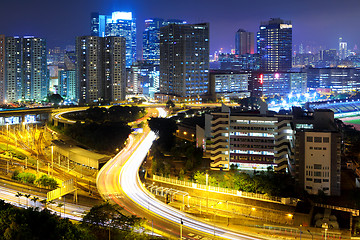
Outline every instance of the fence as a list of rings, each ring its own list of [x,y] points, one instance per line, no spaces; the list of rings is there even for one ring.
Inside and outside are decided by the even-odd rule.
[[[205,185],[197,183],[170,178],[160,176],[156,175],[153,175],[153,180],[156,181],[186,187],[202,190],[237,196],[245,198],[255,199],[256,200],[272,202],[295,206],[299,200],[294,198],[284,198],[262,194],[248,192],[240,191],[233,189]]]

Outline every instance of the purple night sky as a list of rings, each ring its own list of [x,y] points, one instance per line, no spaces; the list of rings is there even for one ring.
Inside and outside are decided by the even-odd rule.
[[[326,48],[337,48],[338,39],[341,35],[348,44],[348,48],[352,49],[356,43],[359,47],[360,41],[359,20],[360,0],[300,0],[222,0],[218,1],[212,0],[184,0],[180,1],[162,0],[132,0],[122,1],[100,0],[64,0],[60,1],[42,0],[12,0],[2,3],[2,13],[0,17],[0,33],[10,36],[17,35],[32,35],[46,38],[48,42],[48,47],[63,46],[70,44],[74,45],[75,36],[88,35],[90,31],[90,13],[96,11],[105,14],[109,14],[113,11],[132,11],[137,20],[138,38],[138,44],[141,44],[141,36],[144,26],[144,20],[148,18],[175,18],[187,20],[189,23],[210,22],[210,37],[211,53],[221,48],[227,51],[234,47],[234,34],[240,28],[255,32],[258,30],[261,21],[265,21],[272,17],[279,17],[285,20],[291,20],[293,24],[293,44],[303,43],[305,47],[309,44],[316,46],[322,45]]]

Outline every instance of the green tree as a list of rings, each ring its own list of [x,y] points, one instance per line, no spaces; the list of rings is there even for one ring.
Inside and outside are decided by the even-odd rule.
[[[35,206],[35,208],[37,208],[37,204],[36,204],[39,199],[39,198],[35,196],[30,200],[34,202]]]
[[[20,200],[21,196],[22,196],[24,195],[20,192],[17,192],[15,195],[15,197],[18,197],[19,203],[20,206]]]
[[[167,109],[171,109],[175,107],[175,105],[173,101],[169,99],[166,103],[166,107]]]
[[[49,102],[55,104],[53,105],[57,106],[64,100],[61,96],[60,94],[50,94],[52,95],[48,95],[48,100]]]
[[[159,139],[156,141],[159,143],[160,147],[164,149],[166,151],[170,151],[173,146],[174,146],[175,142],[175,138],[174,134],[177,130],[177,126],[174,120],[173,119],[165,118],[151,118],[148,122],[150,129],[159,135]]]
[[[25,198],[26,196],[27,202],[27,208],[28,206],[28,201],[31,195],[29,194],[24,194]]]
[[[121,213],[121,208],[117,205],[110,204],[108,201],[99,205],[92,207],[88,213],[84,217],[82,221],[82,225],[88,226],[90,225],[93,233],[100,239],[105,239],[110,228],[112,235],[124,235],[132,233],[134,230],[139,228],[142,224],[142,219],[135,216],[127,216]]]

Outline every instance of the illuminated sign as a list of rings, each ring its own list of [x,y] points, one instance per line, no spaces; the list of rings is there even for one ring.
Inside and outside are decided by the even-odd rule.
[[[260,79],[259,77],[260,80],[260,84],[263,84],[263,74],[260,74]]]
[[[279,73],[275,73],[275,79],[279,79],[280,75]]]
[[[112,20],[115,21],[120,19],[123,20],[132,20],[132,12],[113,12],[112,15]]]
[[[280,29],[285,29],[292,28],[292,25],[290,24],[280,24]]]

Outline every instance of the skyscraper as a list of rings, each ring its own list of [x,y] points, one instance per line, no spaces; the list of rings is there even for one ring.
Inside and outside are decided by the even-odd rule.
[[[164,24],[164,19],[154,18],[153,19],[149,19],[145,20],[145,29],[143,33],[143,59],[158,65],[160,62],[160,28],[165,25]]]
[[[287,71],[291,69],[292,65],[292,28],[291,21],[285,21],[279,18],[271,18],[271,21],[261,22],[258,40],[261,62],[261,69],[268,71]]]
[[[76,92],[76,75],[75,70],[60,70],[58,75],[59,79],[58,84],[59,94],[67,100],[76,100],[77,93]]]
[[[124,37],[126,40],[126,67],[130,67],[132,63],[136,61],[136,43],[137,45],[136,36],[136,19],[132,17],[132,12],[121,12],[117,11],[112,13],[112,15],[102,15],[98,13],[91,13],[91,36],[107,37],[109,36]]]
[[[166,20],[158,18],[151,18],[153,19],[149,19],[145,20],[145,29],[143,33],[143,60],[159,65],[160,61],[160,28],[169,24],[186,24],[186,21],[173,19]]]
[[[22,78],[22,53],[21,55],[22,49],[21,38],[17,37],[6,37],[6,56],[5,61],[6,59],[5,77],[6,101],[11,102],[20,100],[23,98],[22,93],[22,85],[23,87]]]
[[[10,102],[21,100],[29,100],[42,101],[47,96],[49,84],[48,77],[46,47],[46,41],[42,38],[36,38],[32,36],[26,36],[22,38],[16,37],[6,37],[6,67],[5,71],[6,91],[6,100]]]
[[[240,29],[236,32],[235,37],[235,54],[238,55],[250,54],[254,54],[254,33],[250,32],[246,32],[245,30],[241,29]]]
[[[200,24],[170,24],[161,28],[160,32],[160,93],[185,97],[203,95],[208,95],[209,77],[209,23],[202,23]]]
[[[103,40],[105,40],[105,75],[105,99],[108,101],[114,101],[112,102],[120,101],[125,99],[126,89],[126,42],[125,38],[121,37],[107,37]]]
[[[1,103],[4,102],[5,98],[5,37],[4,35],[0,35],[0,101]]]
[[[45,39],[30,36],[23,38],[23,69],[24,73],[23,78],[24,85],[23,87],[25,100],[43,100],[47,96],[48,90],[48,77],[47,62],[46,47],[46,43]]]
[[[348,57],[347,42],[343,41],[342,37],[340,37],[339,40],[339,58],[342,59],[346,59],[344,58]]]
[[[125,99],[125,86],[126,82],[125,75],[125,38],[121,37],[111,37],[83,36],[76,39],[76,53],[77,57],[76,70],[76,74],[78,94],[77,98],[80,103],[93,103],[103,101],[117,101]]]

